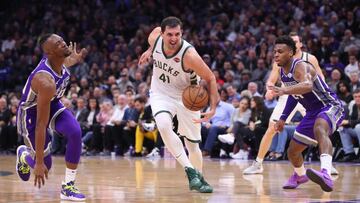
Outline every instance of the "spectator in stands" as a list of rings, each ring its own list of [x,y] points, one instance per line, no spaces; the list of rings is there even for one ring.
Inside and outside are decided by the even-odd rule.
[[[343,148],[345,155],[340,161],[345,162],[352,161],[357,158],[356,157],[353,145],[353,137],[360,145],[360,118],[359,114],[360,110],[360,89],[356,89],[353,93],[353,95],[355,103],[349,111],[352,111],[351,115],[346,115],[347,119],[346,117],[340,125],[344,127],[340,130],[340,136],[343,147]]]
[[[356,56],[355,55],[351,55],[347,58],[349,58],[349,63],[345,68],[345,73],[349,78],[351,73],[357,71],[355,72],[359,72],[360,70],[359,64]]]
[[[351,91],[352,93],[355,89],[360,88],[360,82],[359,78],[360,70],[356,70],[352,72],[351,71],[349,76],[350,78],[350,83],[351,81],[350,85],[351,87]]]
[[[351,89],[350,84],[346,81],[340,81],[337,85],[337,92],[336,92],[340,100],[344,101],[347,105],[348,104],[353,100],[353,97],[351,93]]]
[[[212,151],[219,134],[224,134],[228,128],[231,124],[231,116],[233,113],[235,109],[231,104],[221,101],[220,101],[217,106],[215,115],[211,118],[209,122],[203,123],[201,129],[201,133],[203,142],[202,152],[204,157],[210,155]]]

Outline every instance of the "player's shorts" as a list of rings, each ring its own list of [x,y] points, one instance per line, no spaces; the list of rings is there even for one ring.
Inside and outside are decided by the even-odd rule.
[[[330,128],[330,135],[334,133],[337,128],[338,128],[344,117],[344,111],[343,107],[339,105],[340,106],[328,106],[323,108],[316,112],[307,112],[306,114],[300,123],[296,128],[295,132],[294,133],[293,140],[297,142],[298,143],[305,145],[311,145],[316,146],[318,143],[315,138],[314,131],[314,125],[317,118],[321,118],[327,121],[328,124]]]
[[[29,147],[30,148],[32,153],[35,153],[35,131],[36,125],[37,111],[36,106],[25,110],[19,108],[17,114],[17,118],[18,134],[23,136],[25,145]],[[55,101],[57,102],[51,102],[50,109],[50,115],[49,119],[50,119],[48,127],[46,130],[44,150],[44,156],[46,156],[51,153],[50,152],[51,143],[52,137],[51,138],[52,132],[53,131],[55,131],[55,121],[58,115],[66,109],[60,101]]]
[[[283,95],[279,97],[278,102],[275,107],[271,115],[270,120],[275,122],[279,120],[284,109],[285,108],[288,96],[289,95]],[[298,111],[304,116],[306,112],[305,108],[299,103],[297,103],[297,104],[293,110],[289,115],[285,123],[287,124],[290,123],[290,122],[297,111]]]
[[[199,143],[201,142],[201,127],[200,123],[194,123],[193,119],[200,119],[200,111],[191,111],[186,108],[183,104],[181,99],[176,99],[163,94],[155,93],[150,93],[150,103],[154,117],[160,113],[166,113],[170,114],[172,119],[176,114],[178,121],[178,133],[184,137],[188,140],[192,142]],[[170,125],[169,128],[173,128]]]

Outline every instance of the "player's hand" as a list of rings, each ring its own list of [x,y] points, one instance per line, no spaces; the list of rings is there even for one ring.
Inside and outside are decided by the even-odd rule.
[[[65,64],[68,68],[69,67],[76,64],[80,62],[80,60],[85,58],[88,52],[85,48],[82,48],[78,53],[77,49],[77,45],[76,42],[70,42],[69,47],[69,48],[71,51],[71,55],[66,58]]]
[[[275,96],[281,96],[285,94],[284,90],[285,89],[280,87],[274,86],[268,86],[269,90],[272,91]]]
[[[285,121],[284,120],[280,120],[276,122],[274,126],[274,128],[276,132],[282,132],[285,124]]]
[[[343,120],[341,124],[341,126],[349,125],[349,120]]]
[[[40,186],[45,184],[45,178],[48,179],[48,170],[44,163],[39,163],[41,164],[35,163],[34,169],[34,173],[35,177],[34,184],[35,188],[37,185],[39,189],[40,188],[42,187]]]
[[[272,90],[267,90],[265,95],[265,99],[268,100],[272,100],[274,98],[275,94]]]
[[[141,56],[139,60],[138,65],[142,65],[149,62],[152,54],[152,49],[149,48],[149,49],[144,52]]]
[[[207,112],[201,113],[201,117],[203,118],[197,119],[193,119],[194,123],[198,123],[207,122],[213,117],[215,113],[215,109],[211,110]]]

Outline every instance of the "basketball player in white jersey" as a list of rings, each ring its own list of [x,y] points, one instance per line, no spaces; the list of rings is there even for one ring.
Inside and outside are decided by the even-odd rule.
[[[287,95],[280,96],[277,104],[273,111],[269,122],[269,126],[262,139],[260,145],[258,154],[256,160],[247,168],[243,172],[243,174],[260,174],[263,172],[263,168],[262,163],[265,156],[268,151],[271,144],[273,138],[276,133],[274,128],[274,124],[278,121],[281,115],[286,104],[287,99]],[[299,58],[313,65],[313,66],[322,79],[324,79],[324,75],[323,75],[320,67],[318,61],[315,56],[309,53],[301,51],[303,45],[300,38],[296,32],[291,32],[289,35],[294,41],[296,45],[296,52],[293,58]],[[265,97],[270,98],[274,97],[273,91],[268,89],[269,86],[274,86],[277,81],[278,81],[280,73],[280,67],[278,67],[276,63],[273,63],[271,72],[268,80],[266,84],[267,90]],[[286,123],[290,122],[296,112],[299,111],[304,117],[305,113],[305,109],[299,102],[287,119]],[[333,166],[331,172],[334,176],[338,174],[337,170]]]
[[[201,58],[192,45],[182,39],[182,23],[177,17],[167,17],[162,21],[161,26],[154,29],[149,35],[148,40],[150,46],[148,50],[143,53],[139,61],[140,65],[148,61],[152,55],[153,61],[153,73],[151,82],[150,97],[150,103],[157,127],[165,144],[171,153],[184,168],[189,180],[189,186],[191,190],[196,190],[202,193],[210,193],[214,190],[204,179],[199,171],[202,171],[202,155],[199,146],[199,142],[201,142],[200,123],[207,121],[215,114],[215,110],[219,99],[215,77],[209,68]],[[208,86],[210,98],[210,111],[202,114],[203,118],[200,118],[200,111],[190,111],[182,104],[182,92],[188,86],[197,82],[199,76],[206,81]],[[179,122],[178,130],[181,136],[185,137],[185,144],[189,154],[188,158],[179,137],[172,129],[172,119],[176,115]]]

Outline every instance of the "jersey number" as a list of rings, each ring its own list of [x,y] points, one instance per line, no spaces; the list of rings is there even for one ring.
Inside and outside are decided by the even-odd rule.
[[[293,97],[297,100],[305,98],[301,95],[293,95]]]
[[[167,74],[166,76],[164,73],[160,75],[159,79],[165,83],[170,83],[170,78]]]

